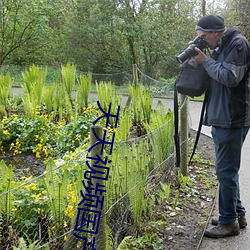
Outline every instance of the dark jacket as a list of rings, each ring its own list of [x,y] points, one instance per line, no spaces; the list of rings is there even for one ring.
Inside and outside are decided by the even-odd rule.
[[[208,100],[205,117],[204,118],[204,125],[213,126],[217,126],[225,128],[238,128],[248,126],[250,126],[250,78],[249,74],[250,56],[250,47],[248,41],[240,34],[240,30],[236,27],[233,27],[225,32],[218,50],[214,50],[212,57],[207,57],[203,64],[205,69],[211,78],[208,95]]]

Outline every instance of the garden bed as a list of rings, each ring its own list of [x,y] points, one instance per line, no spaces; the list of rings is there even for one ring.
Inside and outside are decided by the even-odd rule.
[[[149,222],[144,223],[138,232],[138,237],[134,238],[130,236],[125,238],[124,242],[131,242],[126,244],[126,247],[119,249],[129,249],[134,250],[139,249],[150,250],[148,249],[177,250],[183,249],[192,250],[198,249],[202,239],[204,230],[206,226],[210,214],[213,207],[217,191],[217,180],[215,175],[214,160],[215,158],[213,140],[205,135],[201,134],[197,150],[197,153],[194,158],[194,162],[189,167],[188,176],[189,178],[178,179],[177,172],[173,173],[173,178],[171,182],[171,190],[169,197],[159,204],[154,206],[154,215]],[[195,132],[191,130],[191,138],[195,138]]]

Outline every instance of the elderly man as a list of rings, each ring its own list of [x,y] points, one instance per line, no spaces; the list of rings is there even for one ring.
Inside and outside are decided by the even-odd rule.
[[[207,56],[201,50],[195,48],[199,55],[193,57],[197,64],[202,64],[211,79],[208,89],[208,99],[204,121],[204,125],[212,126],[212,135],[215,146],[216,158],[216,172],[219,183],[219,218],[212,220],[213,227],[204,231],[207,237],[217,238],[238,235],[241,228],[245,228],[247,224],[245,216],[245,210],[240,199],[239,182],[239,174],[242,146],[249,129],[250,123],[250,81],[249,76],[250,66],[250,48],[249,43],[237,27],[232,27],[227,30],[225,29],[224,20],[221,16],[209,15],[201,18],[198,22],[195,28],[197,35],[204,39],[208,46],[213,52],[211,57]]]

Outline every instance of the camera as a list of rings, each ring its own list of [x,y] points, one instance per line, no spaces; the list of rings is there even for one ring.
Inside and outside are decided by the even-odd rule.
[[[190,44],[181,54],[176,57],[179,63],[182,63],[189,58],[199,54],[195,51],[195,47],[200,48],[198,49],[202,50],[206,48],[207,48],[207,44],[201,37],[197,36]]]

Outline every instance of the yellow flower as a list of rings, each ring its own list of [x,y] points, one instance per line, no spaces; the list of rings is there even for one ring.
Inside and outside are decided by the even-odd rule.
[[[17,208],[13,207],[12,209],[12,213],[13,212],[17,211]]]
[[[33,191],[37,190],[37,185],[33,183],[30,183],[30,184],[26,186],[26,189],[29,191]]]
[[[5,135],[9,135],[10,134],[8,130],[4,130],[3,133]]]
[[[36,152],[36,158],[41,158],[41,156],[39,152]]]
[[[76,195],[72,196],[71,201],[73,202],[71,203],[76,203],[76,196],[74,196]]]
[[[36,201],[40,201],[41,199],[41,193],[34,195],[32,195],[33,199],[34,197]]]
[[[11,151],[15,145],[14,143],[11,143],[10,148]]]
[[[64,211],[65,215],[70,216],[68,217],[72,218],[74,217],[73,206],[72,205],[68,205],[66,209],[66,211]]]

